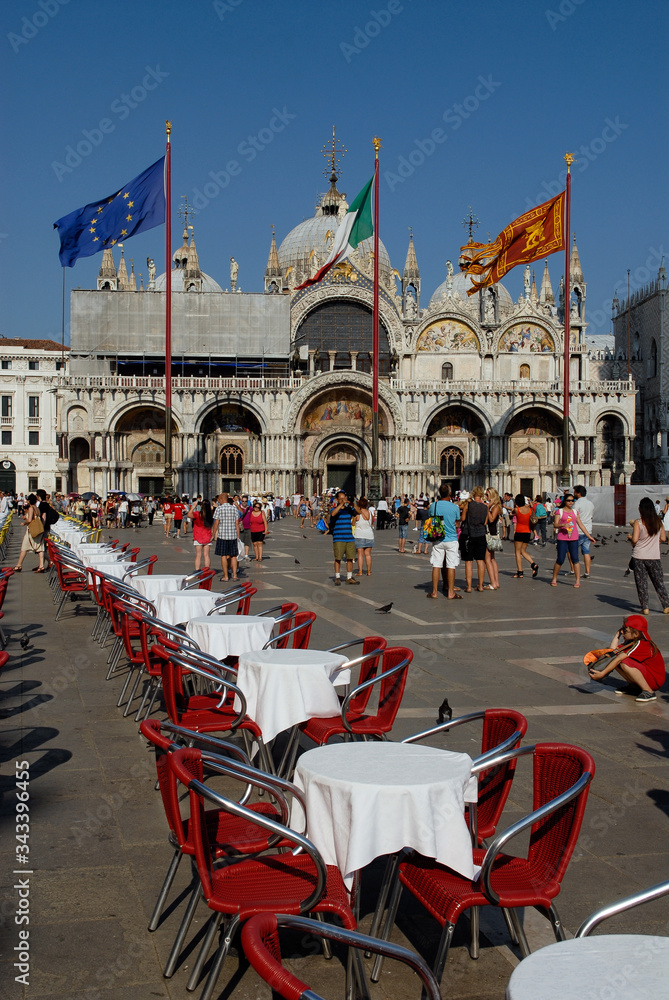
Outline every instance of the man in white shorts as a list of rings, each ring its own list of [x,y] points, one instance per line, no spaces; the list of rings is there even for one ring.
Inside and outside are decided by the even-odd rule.
[[[451,490],[449,484],[442,484],[439,489],[440,499],[429,506],[428,517],[439,516],[443,519],[445,534],[444,539],[433,544],[430,560],[432,568],[432,591],[426,595],[428,599],[438,599],[438,586],[440,573],[445,564],[446,570],[447,599],[462,599],[460,594],[455,592],[455,570],[460,562],[460,553],[457,535],[456,525],[460,518],[460,508],[454,503],[450,501]]]

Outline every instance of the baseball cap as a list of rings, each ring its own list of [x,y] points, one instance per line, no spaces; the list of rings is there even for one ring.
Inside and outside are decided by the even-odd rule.
[[[648,624],[646,618],[640,615],[631,615],[624,619],[624,625],[641,632],[644,636],[648,637]]]

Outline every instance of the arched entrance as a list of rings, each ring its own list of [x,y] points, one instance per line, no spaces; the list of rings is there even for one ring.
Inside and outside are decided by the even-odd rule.
[[[218,470],[218,482],[212,487],[218,492],[238,493],[245,489],[251,491],[260,488],[255,473],[261,458],[261,448],[262,428],[258,419],[251,410],[238,403],[225,403],[206,414],[201,425],[202,457],[209,468]]]
[[[532,498],[541,492],[551,492],[557,489],[562,462],[562,420],[555,414],[539,407],[531,407],[517,414],[510,420],[506,430],[508,462],[511,473],[511,490],[514,494],[519,493]]]
[[[481,484],[484,466],[485,430],[483,423],[476,414],[464,407],[458,406],[448,406],[436,413],[429,422],[426,433],[430,447],[427,458],[433,466],[439,469],[440,481],[448,482],[452,490],[468,489],[477,484]]]
[[[242,489],[243,459],[244,458],[242,448],[237,445],[230,444],[223,447],[220,458],[221,482],[221,491],[233,494],[240,493]]]
[[[13,462],[5,460],[0,463],[0,490],[4,493],[15,493],[16,489],[16,468]]]
[[[624,481],[625,430],[622,420],[614,415],[607,415],[598,421],[596,429],[596,460],[600,471],[601,485],[610,485]]]
[[[69,483],[71,492],[86,492],[90,487],[90,471],[87,464],[90,459],[90,446],[88,441],[83,438],[76,438],[70,441],[69,450]]]
[[[165,446],[165,411],[155,406],[140,406],[135,407],[121,415],[116,424],[114,433],[113,448],[117,463],[122,469],[121,478],[117,484],[118,488],[135,491],[154,496],[162,494],[164,486]],[[173,422],[172,450],[174,465],[178,459],[175,437],[178,428]]]
[[[362,489],[361,458],[359,450],[349,441],[334,442],[324,453],[324,487],[328,489],[335,488],[344,490],[349,496],[359,495]]]

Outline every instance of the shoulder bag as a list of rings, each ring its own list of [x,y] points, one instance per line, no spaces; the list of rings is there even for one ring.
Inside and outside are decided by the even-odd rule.
[[[43,523],[39,514],[35,514],[35,515],[28,525],[28,530],[31,537],[35,539],[40,537],[44,531]]]

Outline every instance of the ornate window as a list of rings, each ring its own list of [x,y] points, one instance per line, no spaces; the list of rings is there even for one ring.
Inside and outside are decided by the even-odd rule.
[[[138,445],[133,451],[132,456],[133,463],[136,465],[164,465],[165,461],[165,454],[163,446],[151,440],[146,440]]]
[[[530,380],[530,368],[529,364],[521,364],[519,374],[520,380],[525,379]]]
[[[442,373],[441,375],[442,381],[449,381],[453,380],[453,365],[447,362],[442,365]]]
[[[357,370],[371,372],[370,352],[373,346],[373,311],[366,306],[350,300],[328,301],[317,306],[308,313],[297,332],[295,342],[296,349],[306,344],[310,350],[319,350],[320,370],[327,371],[330,367],[330,352],[334,352],[334,369],[351,369],[351,351],[357,352]],[[379,320],[379,370],[382,375],[388,375],[390,370],[390,356],[389,339],[383,324]]]
[[[463,476],[464,457],[463,453],[459,448],[451,447],[444,450],[441,455],[440,466],[440,473],[441,477],[451,479]]]
[[[650,359],[650,367],[649,376],[653,377],[657,376],[657,344],[655,339],[653,338],[651,342]]]
[[[239,446],[229,445],[222,449],[221,456],[221,473],[223,477],[233,478],[237,478],[241,476],[243,471],[243,451]]]

